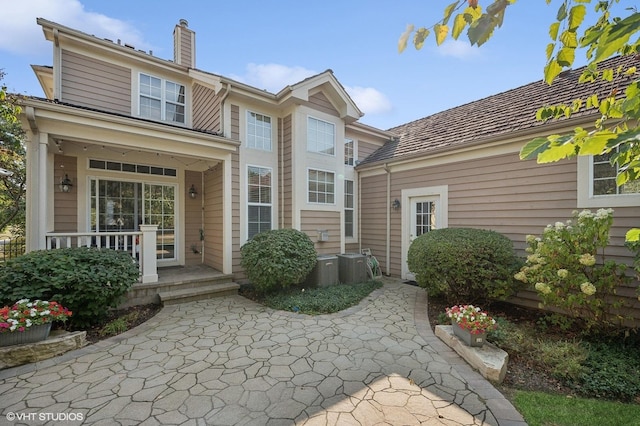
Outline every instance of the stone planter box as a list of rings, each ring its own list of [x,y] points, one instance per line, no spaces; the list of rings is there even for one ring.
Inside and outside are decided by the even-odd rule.
[[[467,346],[474,347],[482,347],[486,340],[486,333],[474,334],[467,330],[462,328],[456,323],[452,323],[452,327],[454,334],[462,340]]]
[[[35,325],[28,328],[22,332],[17,331],[0,333],[0,347],[3,347],[17,345],[33,343],[45,340],[49,335],[51,328],[51,323],[44,323],[46,324]]]

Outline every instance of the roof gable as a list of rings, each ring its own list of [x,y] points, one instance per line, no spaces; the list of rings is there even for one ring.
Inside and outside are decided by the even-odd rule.
[[[288,86],[276,95],[281,104],[293,102],[313,105],[315,101],[320,99],[328,101],[339,117],[343,119],[348,123],[354,122],[364,115],[353,101],[344,88],[338,81],[330,69],[324,72],[303,80],[293,85]],[[324,109],[329,108],[325,101]],[[318,96],[321,91],[322,95]]]
[[[592,83],[578,83],[578,79],[585,67],[564,71],[550,86],[541,80],[513,89],[453,108],[389,129],[389,131],[397,135],[397,139],[386,144],[366,159],[362,164],[393,160],[403,157],[423,155],[427,155],[431,152],[451,150],[483,141],[491,138],[496,141],[512,133],[529,130],[533,131],[545,124],[536,120],[536,112],[541,106],[568,103],[575,99],[585,99],[592,93],[604,95],[611,91],[611,83],[600,80]],[[637,66],[640,62],[636,55],[613,58],[602,62],[598,68],[611,68]],[[630,77],[618,84],[616,88],[620,91],[634,79]],[[593,115],[593,111],[581,111],[573,117]]]

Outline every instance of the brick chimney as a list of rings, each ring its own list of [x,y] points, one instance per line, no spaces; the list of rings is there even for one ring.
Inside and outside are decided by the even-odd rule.
[[[180,19],[179,24],[175,26],[173,34],[174,38],[174,62],[180,65],[186,66],[190,68],[195,68],[195,32],[188,28],[188,21],[185,19]]]

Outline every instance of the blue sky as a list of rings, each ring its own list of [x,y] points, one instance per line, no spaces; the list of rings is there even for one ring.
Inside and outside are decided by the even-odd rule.
[[[29,65],[52,65],[51,44],[45,40],[35,18],[40,17],[101,37],[122,41],[166,59],[173,59],[172,31],[179,19],[184,18],[196,33],[196,65],[199,69],[223,75],[274,92],[316,73],[331,69],[365,114],[361,122],[385,129],[490,95],[541,79],[545,58],[544,48],[548,42],[547,30],[555,15],[558,0],[547,6],[545,0],[523,0],[508,8],[505,23],[488,43],[479,48],[469,46],[464,35],[458,42],[450,41],[438,48],[431,36],[420,52],[410,47],[402,55],[397,52],[397,40],[408,23],[429,26],[441,19],[443,8],[453,0],[342,0],[308,1],[278,0],[271,2],[249,0],[237,1],[182,0],[178,2],[161,0],[11,0],[11,6],[3,8],[3,29],[0,33],[0,67],[6,74],[3,82],[13,92],[37,96],[44,95]],[[635,2],[622,0],[628,7]]]

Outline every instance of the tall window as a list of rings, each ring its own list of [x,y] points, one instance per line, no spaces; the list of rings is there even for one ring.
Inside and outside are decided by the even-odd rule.
[[[351,180],[344,180],[344,215],[345,221],[344,225],[345,233],[345,237],[354,237],[354,182]]]
[[[247,147],[257,149],[268,151],[272,150],[271,132],[272,130],[270,117],[260,114],[248,111],[247,114]]]
[[[614,195],[625,194],[640,193],[640,181],[636,181],[628,182],[621,186],[617,186],[616,179],[618,168],[611,165],[610,161],[611,153],[593,157],[593,195]]]
[[[334,124],[316,119],[312,117],[308,117],[307,142],[307,150],[310,152],[321,153],[331,155],[335,155],[335,128]]]
[[[266,231],[271,229],[272,221],[272,170],[269,168],[265,168],[253,166],[249,166],[247,175],[248,189],[248,237],[249,239],[261,232]]]
[[[140,74],[140,116],[154,120],[171,122],[176,123],[185,123],[185,86],[166,80],[144,74]]]
[[[353,166],[354,164],[354,141],[351,139],[347,139],[345,140],[344,151],[344,164],[349,166]]]
[[[309,169],[308,172],[308,200],[311,203],[326,204],[334,204],[335,200],[334,173],[324,171]]]

